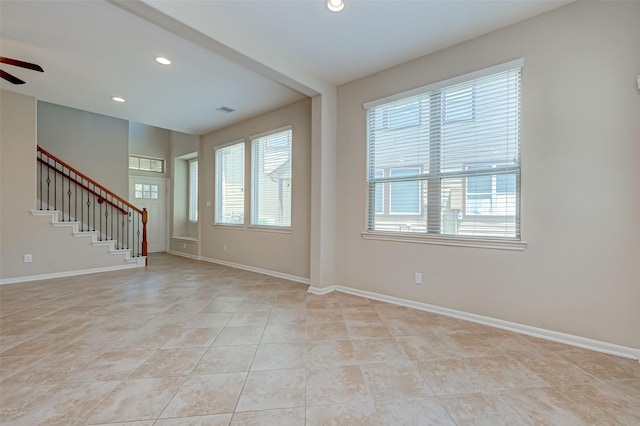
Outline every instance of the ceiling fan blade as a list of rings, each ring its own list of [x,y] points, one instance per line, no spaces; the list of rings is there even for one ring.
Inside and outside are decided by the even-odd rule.
[[[12,83],[17,85],[20,84],[25,84],[25,81],[22,80],[2,70],[0,70],[0,78],[4,79]]]
[[[44,72],[43,68],[39,65],[27,62],[17,60],[5,57],[0,57],[0,62],[32,70],[40,72]]]

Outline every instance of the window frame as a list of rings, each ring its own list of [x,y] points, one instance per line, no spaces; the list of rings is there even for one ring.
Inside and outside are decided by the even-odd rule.
[[[377,121],[375,127],[371,127],[368,116],[367,121],[367,178],[368,194],[366,227],[362,235],[364,239],[378,239],[419,243],[453,245],[516,250],[524,250],[526,243],[522,237],[520,204],[522,195],[519,190],[521,178],[521,160],[511,167],[498,170],[500,175],[516,175],[516,201],[515,210],[516,232],[515,237],[497,237],[478,235],[445,234],[440,230],[442,225],[442,203],[441,194],[445,179],[452,178],[464,179],[462,199],[466,202],[467,177],[476,174],[463,171],[457,171],[450,174],[440,171],[439,164],[437,170],[441,172],[430,175],[428,171],[410,181],[420,181],[427,185],[427,196],[428,204],[435,202],[438,206],[428,211],[429,221],[433,220],[433,211],[437,211],[437,230],[429,223],[427,232],[408,235],[403,233],[375,230],[376,217],[382,214],[376,211],[375,188],[380,185],[388,186],[393,180],[374,176],[373,165],[369,146],[370,140],[369,131],[384,130]],[[415,89],[396,94],[379,100],[369,102],[362,105],[369,115],[369,110],[382,105],[437,91],[444,93],[445,88],[514,69],[523,69],[525,59],[519,59]],[[445,102],[441,100],[440,119],[440,126],[454,125],[476,119],[476,89],[471,85],[469,118],[445,120]],[[492,175],[492,196],[496,189],[495,171]],[[466,204],[462,211],[466,213]],[[429,151],[434,148],[430,144]],[[520,88],[520,103],[522,94]],[[438,145],[438,158],[440,153]],[[423,189],[421,197],[425,194]],[[375,117],[376,121],[381,117]],[[522,144],[518,141],[518,147]],[[425,204],[421,202],[421,207]]]
[[[214,210],[213,225],[236,227],[244,227],[246,222],[246,201],[245,197],[246,173],[245,174],[246,153],[245,140],[241,139],[222,145],[214,147]],[[220,173],[222,173],[221,160],[218,154],[224,150],[237,146],[242,147],[242,163],[239,169],[242,174],[242,183],[240,186],[242,194],[242,208],[241,219],[238,221],[223,221],[220,215],[224,215],[223,209],[224,207],[219,204],[223,201],[221,196],[222,190],[222,182]]]
[[[251,185],[250,189],[251,197],[251,202],[249,224],[252,228],[271,228],[277,230],[288,230],[292,229],[293,197],[293,126],[286,126],[280,128],[254,135],[249,138],[251,146]],[[267,224],[259,223],[261,219],[258,210],[260,207],[260,200],[259,173],[263,173],[257,171],[259,158],[263,158],[263,168],[266,154],[262,152],[262,157],[256,155],[256,151],[258,144],[264,141],[263,150],[266,151],[269,147],[269,137],[279,135],[284,133],[288,133],[288,144],[285,148],[289,157],[285,162],[289,162],[289,197],[288,202],[284,203],[288,206],[288,212],[283,216],[289,219],[288,223],[282,224]],[[277,171],[278,167],[271,172]]]
[[[188,188],[188,194],[187,199],[188,207],[187,212],[188,222],[194,224],[198,224],[199,215],[198,208],[199,204],[198,183],[199,170],[198,157],[187,160]],[[195,188],[193,188],[193,179],[192,166],[194,163],[196,168],[195,175]],[[195,194],[195,203],[192,198]]]

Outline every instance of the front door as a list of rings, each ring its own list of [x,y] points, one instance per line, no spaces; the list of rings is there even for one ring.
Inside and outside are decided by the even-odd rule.
[[[148,212],[147,233],[148,253],[166,252],[167,203],[166,180],[161,178],[154,178],[135,176],[130,176],[130,202],[140,209],[146,208]]]

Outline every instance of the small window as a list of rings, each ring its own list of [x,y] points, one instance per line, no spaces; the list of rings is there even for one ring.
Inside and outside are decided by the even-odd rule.
[[[138,156],[133,156],[129,156],[129,169],[134,170],[153,172],[160,173],[164,173],[164,160],[162,159]]]
[[[227,224],[240,225],[244,224],[244,140],[238,143],[215,149],[215,181],[216,185],[215,210],[215,224]]]
[[[188,211],[189,221],[194,223],[198,221],[198,159],[193,159],[188,162],[189,175],[188,184],[189,193],[188,204],[189,208]]]
[[[135,191],[134,197],[138,199],[158,199],[159,197],[158,189],[158,185],[152,184],[138,184],[137,182],[134,186],[134,193]]]

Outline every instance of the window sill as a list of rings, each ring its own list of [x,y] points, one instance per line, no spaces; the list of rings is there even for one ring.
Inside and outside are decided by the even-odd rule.
[[[248,227],[251,231],[268,232],[275,233],[290,234],[292,231],[291,227],[284,227],[266,226],[252,225]]]
[[[172,239],[185,242],[197,242],[198,240],[198,239],[194,237],[184,236],[173,236]]]
[[[503,250],[524,251],[528,244],[524,241],[507,240],[490,238],[474,238],[455,236],[418,235],[378,232],[362,232],[361,234],[363,239],[423,244],[444,245],[449,246],[468,247]]]

